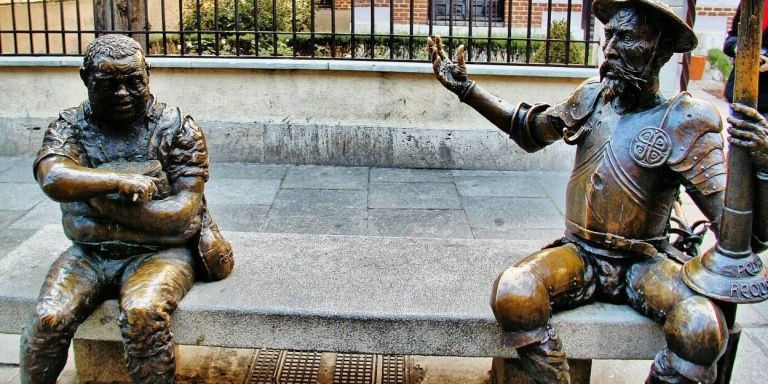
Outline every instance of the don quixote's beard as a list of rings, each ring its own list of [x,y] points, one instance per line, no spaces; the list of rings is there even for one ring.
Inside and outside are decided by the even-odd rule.
[[[630,68],[619,61],[610,59],[603,62],[600,68],[600,77],[605,86],[604,96],[608,102],[618,97],[622,102],[628,106],[633,105],[647,85],[648,81],[643,78],[643,71]]]

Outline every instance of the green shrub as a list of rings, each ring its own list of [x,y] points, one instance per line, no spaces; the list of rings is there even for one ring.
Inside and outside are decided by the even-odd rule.
[[[253,31],[256,26],[254,19],[254,0],[218,0],[218,9],[214,8],[215,0],[199,0],[200,6],[199,20],[198,21],[197,4],[198,0],[183,0],[184,30],[196,30],[199,22],[201,30],[214,30],[235,31],[237,25],[241,31]],[[310,12],[311,0],[306,0],[276,0],[276,18],[273,18],[273,1],[266,0],[257,1],[258,5],[256,18],[258,19],[258,30],[263,31],[292,31],[292,8],[295,1],[296,5],[296,32],[309,31],[310,21]],[[235,5],[236,1],[238,6],[238,14],[235,13]]]
[[[708,50],[707,57],[711,67],[715,68],[721,72],[723,81],[727,80],[733,68],[730,58],[724,54],[722,50],[715,48]]]
[[[555,40],[562,40],[560,41],[553,41],[548,44],[542,42],[533,54],[532,61],[536,63],[545,63],[547,58],[547,48],[549,51],[549,63],[555,63],[566,64],[566,35],[573,41],[573,37],[567,29],[567,21],[555,21],[551,24],[550,33],[550,39]],[[579,64],[584,62],[584,48],[583,43],[575,43],[571,42],[569,50],[569,57],[567,62],[571,64]]]

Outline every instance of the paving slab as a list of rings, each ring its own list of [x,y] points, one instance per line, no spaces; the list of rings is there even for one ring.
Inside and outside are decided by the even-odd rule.
[[[238,204],[271,205],[281,182],[279,179],[212,179],[205,185],[205,192],[207,200],[213,204]]]
[[[49,199],[44,195],[37,183],[26,183],[4,182],[0,184],[0,201],[3,201],[3,210],[27,210],[32,208],[44,199]]]
[[[340,190],[302,189],[281,189],[276,195],[270,215],[289,216],[314,216],[367,218],[366,208],[367,190]]]
[[[34,158],[30,157],[13,157],[0,163],[0,182],[32,183],[36,183],[33,173],[32,166]]]
[[[370,182],[451,182],[452,176],[451,171],[447,170],[429,169],[417,169],[379,168],[370,168]]]
[[[210,178],[215,179],[283,179],[289,166],[285,165],[262,164],[246,163],[211,163],[209,168],[210,172]]]
[[[0,383],[7,384],[15,384],[20,383],[19,375],[19,371],[17,366],[6,366],[0,365]]]
[[[566,197],[567,185],[570,178],[570,173],[560,172],[539,172],[532,175],[532,176],[563,215],[565,214]]]
[[[216,203],[211,203],[208,208],[213,218],[221,230],[231,231],[258,232],[262,231],[270,208],[269,205],[246,204],[226,203],[222,204]]]
[[[368,224],[369,234],[373,236],[416,237],[463,238],[472,238],[472,233],[466,216],[463,210],[437,210],[415,209],[368,209]]]
[[[515,198],[485,197],[481,198],[473,197],[463,197],[462,201],[464,209],[467,213],[472,228],[491,230],[498,233],[508,233],[512,235],[519,229],[564,229],[563,219],[560,213],[548,198]]]
[[[432,182],[425,182],[423,183],[371,183],[369,186],[368,208],[437,209],[460,209],[461,205],[454,183]]]
[[[756,329],[754,328],[744,329],[740,340],[737,355],[731,382],[735,384],[740,383],[767,383],[768,381],[768,354],[768,329],[764,328]]]
[[[345,167],[304,165],[289,167],[281,188],[302,189],[366,189],[368,182],[368,167]]]
[[[0,173],[2,173],[9,169],[9,168],[17,166],[17,161],[23,161],[23,159],[29,159],[31,165],[32,157],[28,156],[0,156]]]
[[[60,204],[49,199],[45,199],[39,203],[8,227],[14,229],[31,229],[36,230],[45,225],[52,224],[61,224],[62,216]]]
[[[20,336],[17,334],[6,334],[0,333],[0,365],[19,365],[19,344]],[[0,383],[4,383],[1,380]]]
[[[279,213],[270,214],[265,226],[264,232],[281,233],[296,233],[317,234],[340,235],[357,235],[362,236],[367,235],[367,220],[363,217],[340,217],[332,215],[328,216],[324,215],[286,216]]]
[[[510,227],[490,228],[476,228],[472,228],[473,237],[477,239],[499,239],[522,240],[531,240],[540,243],[542,246],[562,237],[564,233],[564,229],[530,228],[514,228]]]
[[[22,210],[0,210],[0,231],[11,225],[15,222],[20,218],[25,215],[26,212]]]
[[[15,249],[19,245],[32,236],[38,229],[5,229],[0,231],[0,259]]]
[[[459,195],[470,197],[547,197],[547,195],[537,182],[535,177],[524,173],[520,173],[515,175],[493,176],[479,176],[467,177],[457,176],[454,178]]]

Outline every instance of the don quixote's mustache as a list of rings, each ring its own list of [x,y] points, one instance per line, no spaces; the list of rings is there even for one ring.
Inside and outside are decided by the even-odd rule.
[[[626,80],[630,84],[638,90],[642,90],[642,87],[648,80],[644,78],[642,70],[635,70],[616,60],[607,60],[600,66],[600,73],[601,79],[605,78],[608,72],[613,72],[616,76]]]

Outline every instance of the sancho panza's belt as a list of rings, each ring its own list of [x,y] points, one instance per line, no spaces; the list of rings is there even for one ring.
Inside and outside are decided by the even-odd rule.
[[[628,251],[637,254],[648,256],[656,256],[659,252],[659,248],[663,242],[667,240],[667,237],[659,237],[640,240],[628,238],[608,233],[604,233],[590,230],[570,221],[566,218],[566,228],[565,235],[569,240],[578,241],[585,241],[593,246],[606,249]]]

